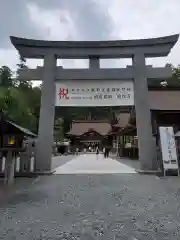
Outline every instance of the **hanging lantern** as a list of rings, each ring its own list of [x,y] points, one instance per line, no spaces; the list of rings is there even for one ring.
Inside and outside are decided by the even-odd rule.
[[[16,137],[12,136],[8,138],[8,145],[14,145],[15,143],[15,138]]]

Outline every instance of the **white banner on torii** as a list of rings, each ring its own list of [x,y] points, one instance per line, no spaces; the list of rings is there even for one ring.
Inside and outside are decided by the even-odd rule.
[[[85,80],[64,80],[56,83],[56,93],[55,106],[90,106],[94,107],[99,106],[130,106],[134,105],[134,85],[132,80],[104,80],[106,81],[100,80],[91,80],[93,81]]]

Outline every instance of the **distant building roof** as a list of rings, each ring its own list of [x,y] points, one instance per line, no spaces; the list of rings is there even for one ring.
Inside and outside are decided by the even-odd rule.
[[[111,130],[111,125],[108,121],[94,120],[74,120],[72,123],[72,125],[70,131],[67,133],[70,135],[74,135],[79,136],[84,134],[85,133],[89,132],[89,130],[94,131],[100,134],[101,135],[107,135]]]
[[[129,126],[129,125],[131,121],[131,117],[132,119],[131,113],[118,113],[116,116],[118,122],[116,124],[112,125],[112,129],[110,133],[108,134],[111,135],[116,135],[120,131],[128,126]]]
[[[29,130],[20,126],[16,124],[11,121],[7,120],[6,122],[17,128],[23,133],[27,136],[33,137],[37,137],[37,135],[33,133]]]
[[[130,118],[130,113],[120,113],[116,116],[117,118],[118,123],[113,125],[113,127],[117,127],[121,128],[126,126],[129,122]]]

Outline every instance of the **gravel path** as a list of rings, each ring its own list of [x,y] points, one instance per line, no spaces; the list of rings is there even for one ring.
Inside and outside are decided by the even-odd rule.
[[[180,240],[180,179],[176,177],[163,179],[160,179],[154,176],[149,176],[134,174],[116,174],[90,175],[86,174],[76,175],[70,175],[56,175],[40,177],[25,190],[20,191],[9,198],[6,203],[1,204],[0,209],[0,239],[11,240],[15,240],[66,239],[70,240],[77,239],[88,240],[99,239],[126,239],[130,240],[141,239],[149,240],[159,239]]]

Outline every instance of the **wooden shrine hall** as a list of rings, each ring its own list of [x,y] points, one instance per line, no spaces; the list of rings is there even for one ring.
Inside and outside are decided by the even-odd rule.
[[[108,138],[108,136],[111,131],[111,125],[109,121],[110,120],[73,120],[71,126],[70,130],[67,134],[67,135],[70,139],[73,146],[79,147],[81,149],[92,147],[92,148],[96,146],[97,145],[101,148],[102,148]]]

